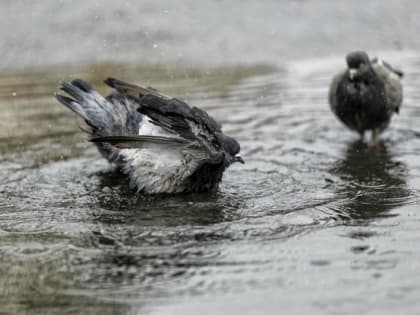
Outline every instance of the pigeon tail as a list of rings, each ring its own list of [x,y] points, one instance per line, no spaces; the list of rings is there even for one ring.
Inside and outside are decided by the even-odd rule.
[[[87,83],[79,79],[76,79],[70,82],[63,82],[60,89],[68,95],[67,96],[56,93],[54,95],[58,101],[84,119],[88,125],[92,128],[91,134],[97,136],[102,136],[117,135],[123,133],[123,122],[118,120],[122,117],[121,112],[122,110],[126,111],[126,109],[119,108],[109,100],[108,100],[102,96]]]

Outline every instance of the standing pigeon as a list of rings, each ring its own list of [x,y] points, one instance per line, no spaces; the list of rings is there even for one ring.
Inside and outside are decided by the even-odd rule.
[[[399,112],[402,101],[402,86],[400,80],[403,75],[402,71],[394,69],[387,63],[377,58],[370,60],[366,52],[362,51],[355,51],[348,54],[346,58],[347,68],[339,73],[334,77],[330,87],[329,96],[329,102],[332,110],[337,117],[349,128],[359,133],[363,141],[365,131],[372,130],[372,137],[371,144],[376,145],[378,141],[378,134],[387,128],[390,123],[392,115]]]
[[[198,108],[189,106],[183,101],[163,95],[153,88],[145,88],[120,81],[109,77],[104,82],[115,90],[105,99],[87,83],[79,79],[63,83],[60,89],[69,95],[54,94],[57,100],[84,119],[89,127],[90,141],[94,142],[102,155],[109,161],[115,163],[130,179],[130,187],[146,194],[200,192],[217,189],[225,169],[234,162],[245,163],[239,154],[240,145],[234,138],[224,135],[219,124],[204,111]]]

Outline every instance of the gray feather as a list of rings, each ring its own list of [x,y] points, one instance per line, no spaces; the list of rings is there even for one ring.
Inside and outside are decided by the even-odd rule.
[[[88,118],[85,113],[85,112],[78,102],[68,97],[55,93],[54,94],[55,98],[61,103],[68,108],[74,112],[79,115],[86,120],[88,120]]]
[[[130,177],[130,186],[145,193],[173,193],[211,190],[217,188],[226,167],[236,159],[225,157],[228,150],[235,156],[239,151],[239,144],[232,138],[223,135],[220,126],[205,112],[196,108],[192,108],[182,101],[167,96],[152,88],[146,88],[126,83],[109,77],[105,83],[116,90],[105,98],[98,93],[87,83],[79,79],[63,83],[60,89],[69,96],[54,94],[58,101],[83,118],[92,129],[90,141],[96,145],[101,153],[108,161],[116,163]]]
[[[403,97],[402,91],[401,76],[394,71],[390,65],[383,62],[374,62],[372,65],[374,70],[379,77],[384,82],[385,86],[386,99],[388,107],[391,112],[399,112],[402,103]]]

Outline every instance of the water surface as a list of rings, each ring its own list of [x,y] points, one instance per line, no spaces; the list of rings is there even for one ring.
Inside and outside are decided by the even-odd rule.
[[[238,10],[254,17],[249,37],[243,35],[242,15],[237,15],[216,33],[214,24],[220,23],[207,12],[220,12],[212,6],[195,8],[193,3],[177,10],[180,18],[197,13],[195,21],[173,27],[165,17],[172,12],[163,4],[141,4],[148,19],[136,19],[135,9],[91,6],[78,15],[64,2],[40,7],[25,21],[29,24],[47,8],[60,14],[38,24],[38,33],[31,29],[27,35],[19,23],[15,33],[27,37],[35,32],[43,40],[19,42],[11,33],[3,37],[11,51],[3,51],[0,74],[0,309],[5,314],[206,314],[349,314],[420,313],[420,233],[420,124],[420,56],[414,49],[417,43],[410,29],[419,21],[412,18],[408,4],[417,5],[415,1],[383,2],[367,1],[356,17],[355,8],[337,4],[325,7],[324,1],[287,1],[279,14],[288,20],[282,24],[275,13],[276,4],[255,7],[248,3]],[[234,165],[227,170],[219,192],[173,196],[144,196],[133,193],[128,187],[128,181],[101,158],[79,128],[83,123],[51,97],[61,81],[80,77],[92,83],[102,93],[110,92],[101,81],[111,75],[125,80],[152,86],[206,110],[222,124],[225,132],[240,141],[246,165]],[[403,107],[376,150],[369,150],[331,114],[327,102],[327,90],[331,77],[343,64],[343,51],[356,43],[382,51],[382,56],[405,71]],[[360,33],[360,41],[347,42],[330,23],[317,27],[323,21],[322,14],[311,14],[318,4],[330,18],[348,17],[354,27],[339,24],[338,30]],[[144,25],[152,29],[158,22],[161,30],[140,42],[149,47],[142,49],[132,43]],[[375,8],[388,17],[394,12],[401,24],[382,24],[373,18]],[[381,25],[379,40],[374,33],[360,32],[360,23]],[[22,2],[4,4],[8,13],[29,10]],[[98,12],[109,19],[104,29],[95,18],[73,23]],[[83,37],[88,29],[92,41],[65,49],[67,44]],[[106,36],[115,39],[110,49],[98,49],[98,43]],[[208,38],[209,55],[203,56],[201,38]],[[218,34],[233,41],[220,46]],[[134,26],[126,33],[122,32],[124,23]],[[308,18],[294,20],[291,12]],[[57,28],[59,35],[47,32],[51,27]],[[265,39],[281,38],[263,46]],[[391,41],[393,37],[401,39],[400,46]],[[249,44],[252,36],[257,42],[255,47]],[[260,9],[267,13],[266,24]]]

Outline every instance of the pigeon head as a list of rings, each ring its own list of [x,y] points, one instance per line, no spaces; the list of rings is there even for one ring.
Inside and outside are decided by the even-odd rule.
[[[371,73],[371,66],[369,58],[366,52],[362,51],[355,51],[350,53],[346,56],[346,60],[348,68],[348,76],[351,81],[363,79]]]
[[[224,153],[224,161],[226,166],[228,166],[233,163],[235,162],[239,162],[243,164],[245,163],[241,156],[239,154],[240,150],[240,146],[238,142],[233,138],[225,135],[222,133],[217,132],[216,135],[218,141]]]

